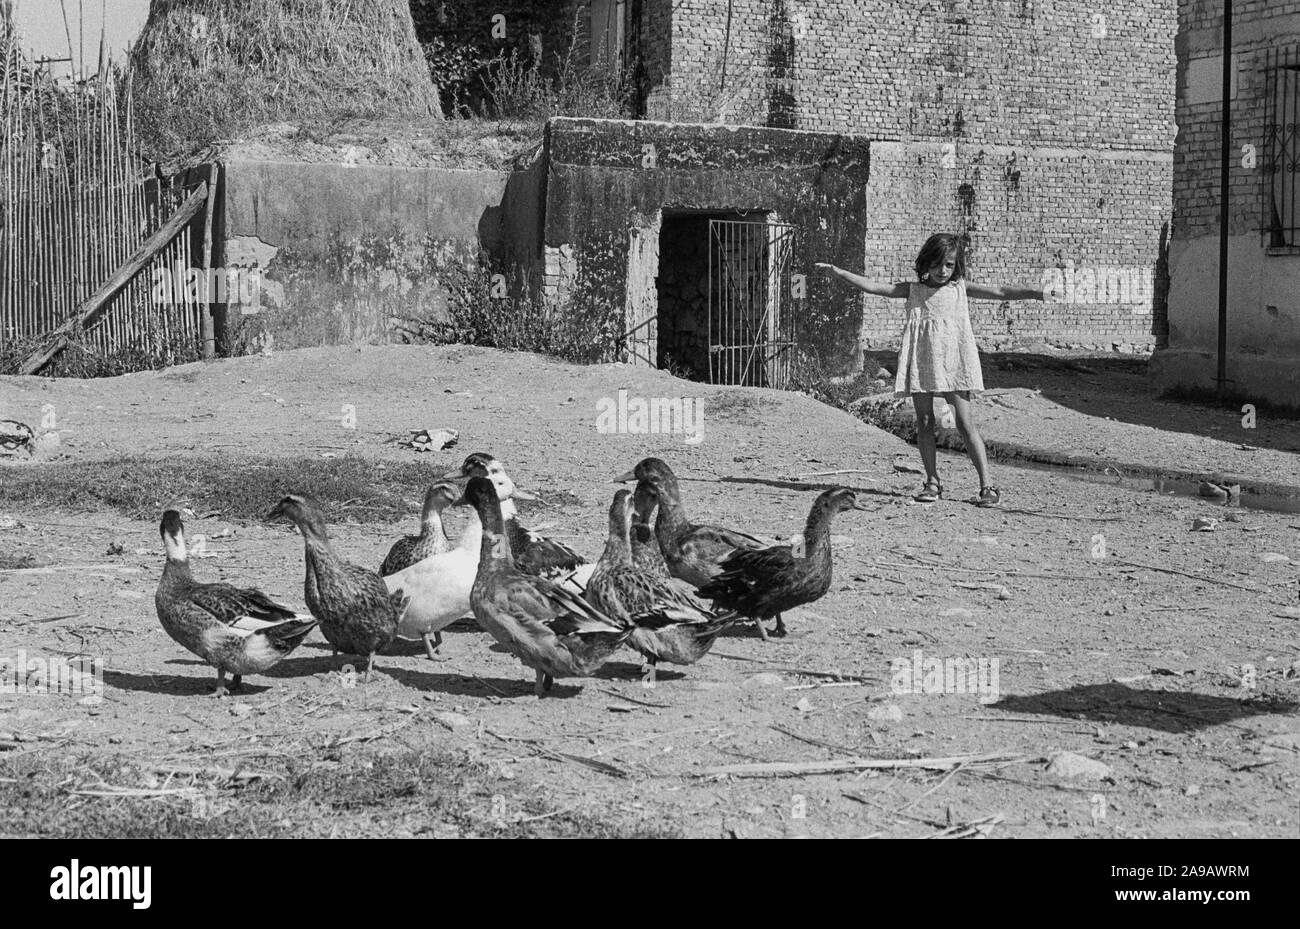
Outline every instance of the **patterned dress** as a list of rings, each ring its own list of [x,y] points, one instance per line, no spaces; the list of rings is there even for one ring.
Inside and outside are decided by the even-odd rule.
[[[937,288],[921,282],[912,282],[906,305],[907,315],[897,367],[895,395],[904,397],[919,393],[937,393],[984,390],[978,351],[970,320],[965,280],[956,280]]]

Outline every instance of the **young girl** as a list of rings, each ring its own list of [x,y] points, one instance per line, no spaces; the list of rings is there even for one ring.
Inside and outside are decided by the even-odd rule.
[[[815,265],[871,294],[884,297],[907,298],[907,315],[897,367],[895,395],[912,397],[916,413],[919,446],[926,473],[924,488],[913,499],[930,504],[943,496],[942,484],[937,473],[934,398],[939,393],[954,410],[957,427],[980,480],[980,492],[970,502],[983,507],[998,505],[1001,493],[989,484],[986,450],[974,423],[970,402],[972,393],[984,390],[978,352],[969,316],[968,298],[996,300],[1045,299],[1044,292],[1036,289],[967,286],[962,239],[952,234],[935,234],[927,240],[914,263],[918,282],[876,283],[827,263]]]

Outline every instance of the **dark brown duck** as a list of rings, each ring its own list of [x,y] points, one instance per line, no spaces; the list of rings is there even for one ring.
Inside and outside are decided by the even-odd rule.
[[[491,480],[476,476],[468,482],[463,501],[475,507],[483,526],[482,547],[470,600],[472,611],[480,625],[536,674],[535,693],[540,697],[551,688],[554,678],[592,675],[628,639],[633,629],[599,612],[571,591],[544,578],[524,573],[516,566],[497,494]]]
[[[775,616],[777,623],[774,635],[785,636],[786,630],[781,614],[787,610],[816,601],[828,592],[832,580],[831,523],[837,512],[856,507],[856,498],[852,490],[837,488],[822,493],[813,503],[801,540],[803,552],[795,551],[791,545],[778,545],[751,551],[738,551],[723,561],[719,575],[699,588],[699,596],[712,600],[715,609],[734,611],[757,621],[760,635],[768,637],[762,622]]]
[[[705,584],[721,570],[721,563],[738,550],[759,549],[768,544],[750,535],[725,528],[692,522],[683,506],[676,476],[666,463],[656,458],[647,458],[639,462],[634,470],[615,479],[624,482],[636,480],[638,492],[642,494],[649,505],[658,505],[658,513],[655,523],[655,534],[670,573],[696,587]]]
[[[584,593],[588,602],[615,620],[634,627],[627,644],[644,656],[651,667],[661,660],[684,665],[693,664],[706,654],[721,632],[737,620],[735,615],[720,617],[708,610],[671,578],[634,565],[630,536],[633,520],[631,491],[621,490],[615,494],[609,513],[610,524],[607,544]]]
[[[367,656],[366,681],[370,679],[375,653],[388,645],[395,635],[407,599],[399,593],[390,593],[382,578],[375,572],[351,563],[337,555],[331,547],[319,505],[308,496],[289,493],[268,514],[268,519],[286,517],[295,523],[304,538],[306,567],[304,592],[307,605],[320,624],[322,634],[338,653]]]

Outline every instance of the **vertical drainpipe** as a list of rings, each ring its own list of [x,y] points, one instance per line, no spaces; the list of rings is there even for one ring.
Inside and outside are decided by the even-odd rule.
[[[1216,379],[1216,392],[1221,397],[1226,394],[1227,383],[1226,372],[1228,280],[1228,255],[1231,137],[1232,38],[1232,0],[1224,0],[1222,103],[1221,148],[1219,283],[1217,364]]]

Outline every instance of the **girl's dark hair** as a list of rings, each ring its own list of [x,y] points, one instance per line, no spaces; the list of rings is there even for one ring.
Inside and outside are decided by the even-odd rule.
[[[923,281],[931,268],[951,256],[955,264],[951,280],[959,280],[965,277],[965,237],[946,233],[939,233],[931,236],[924,244],[915,262],[915,269],[919,280]]]

